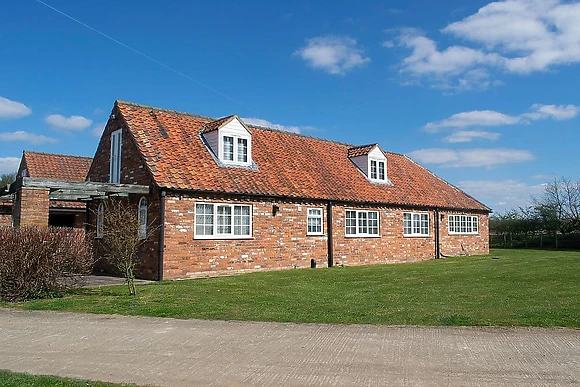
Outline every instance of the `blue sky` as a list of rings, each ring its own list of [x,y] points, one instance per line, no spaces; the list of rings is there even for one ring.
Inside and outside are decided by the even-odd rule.
[[[379,143],[384,150],[403,153],[499,212],[521,204],[542,192],[542,185],[557,175],[580,181],[578,147],[580,143],[580,2],[551,0],[475,1],[449,0],[435,3],[427,0],[393,1],[294,1],[290,2],[254,1],[112,1],[24,0],[0,4],[0,173],[15,171],[23,150],[93,156],[103,127],[116,99],[217,117],[236,113],[248,122],[353,144]]]

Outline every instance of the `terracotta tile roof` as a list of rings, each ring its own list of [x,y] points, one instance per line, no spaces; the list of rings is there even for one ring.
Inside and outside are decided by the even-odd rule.
[[[74,181],[84,181],[92,162],[92,158],[88,157],[52,154],[28,151],[24,151],[22,163],[24,163],[30,177],[52,179]]]
[[[369,145],[358,146],[352,147],[348,149],[347,156],[348,157],[350,158],[359,156],[366,155],[376,146],[378,146],[378,144],[367,144]]]
[[[236,117],[236,115],[229,115],[231,116],[224,117],[208,123],[204,125],[200,132],[201,133],[207,133],[218,129],[228,123]]]
[[[258,169],[222,167],[218,165],[202,141],[199,132],[209,123],[216,121],[212,118],[117,101],[117,105],[157,184],[162,188],[187,190],[289,197],[305,199],[318,199],[353,202],[464,209],[489,210],[486,206],[433,174],[404,155],[386,152],[388,177],[392,184],[373,184],[365,177],[347,156],[350,145],[288,132],[249,126],[252,132],[252,158]],[[167,136],[162,136],[158,128],[159,123],[165,128]],[[149,112],[155,110],[155,121]]]

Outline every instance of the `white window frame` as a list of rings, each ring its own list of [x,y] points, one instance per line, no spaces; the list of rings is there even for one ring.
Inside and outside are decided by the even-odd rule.
[[[403,212],[403,235],[406,237],[430,237],[430,217],[428,212]],[[409,227],[406,227],[407,220],[405,219],[406,215],[410,215],[410,233],[405,231]],[[425,216],[427,221],[426,233],[422,232],[425,228],[423,222],[425,222]]]
[[[253,238],[253,210],[252,205],[233,203],[203,202],[195,202],[194,229],[194,239],[249,239]],[[212,206],[212,235],[198,234],[197,229],[197,206],[199,205]],[[235,207],[245,208],[249,208],[249,225],[236,224],[236,217],[243,217],[243,214],[237,215],[235,213]],[[226,227],[229,225],[227,224],[218,225],[218,215],[220,219],[224,219],[225,216],[229,216],[230,221],[229,226],[230,232],[226,233],[222,232],[218,232],[218,227]],[[237,235],[235,233],[235,226],[244,227],[249,227],[249,234]],[[218,208],[229,208],[229,214],[219,214]]]
[[[373,210],[361,210],[347,209],[345,212],[345,237],[369,237],[373,238],[376,237],[380,238],[380,216],[379,211]],[[376,214],[376,233],[369,233],[371,217],[369,215],[371,214]],[[355,225],[349,224],[348,220],[353,218],[347,216],[351,213],[355,213]],[[355,227],[355,233],[349,233],[349,228]],[[366,232],[360,230],[363,230],[366,229]]]
[[[110,155],[110,183],[114,183],[119,184],[121,175],[121,166],[122,144],[122,129],[119,129],[111,133],[110,140],[111,144]]]
[[[247,166],[251,165],[251,135],[240,135],[239,133],[221,132],[219,139],[219,158],[223,163],[227,164],[236,165]],[[225,157],[225,137],[233,138],[233,151],[232,156],[233,160],[227,160]],[[241,146],[240,142],[244,140],[246,141],[246,161],[239,160],[239,151]]]
[[[145,239],[147,235],[147,230],[148,206],[146,197],[142,197],[139,201],[138,208],[138,226],[139,224],[138,233],[138,239]]]
[[[97,210],[96,225],[96,238],[103,238],[104,234],[104,205],[105,204],[101,203],[98,206]]]
[[[479,225],[478,216],[467,215],[463,214],[452,214],[448,216],[448,231],[450,235],[475,235],[479,234]]]
[[[368,171],[369,171],[368,178],[372,181],[378,181],[382,182],[386,181],[386,160],[382,159],[374,158],[369,158]],[[375,166],[373,171],[373,162]],[[382,172],[382,177],[381,174],[381,170]]]
[[[307,208],[307,235],[323,235],[324,233],[324,221],[323,208],[315,207],[317,208]],[[320,231],[310,231],[310,226],[311,220],[315,220],[316,219],[320,219]],[[315,214],[314,211],[319,211],[319,214]]]

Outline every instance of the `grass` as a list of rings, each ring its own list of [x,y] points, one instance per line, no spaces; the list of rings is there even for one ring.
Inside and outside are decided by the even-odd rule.
[[[580,251],[505,250],[492,250],[491,256],[461,257],[395,265],[380,265],[310,270],[306,269],[256,273],[227,277],[180,281],[168,281],[138,286],[138,296],[128,296],[126,287],[118,286],[77,290],[57,299],[40,300],[13,305],[20,308],[166,317],[211,319],[356,324],[496,326],[543,326],[580,327]]]
[[[9,371],[0,370],[0,386],[7,387],[20,387],[24,386],[31,387],[102,387],[129,386],[135,386],[133,385],[109,383],[85,380],[65,378],[50,376],[36,376],[24,373],[17,373]]]

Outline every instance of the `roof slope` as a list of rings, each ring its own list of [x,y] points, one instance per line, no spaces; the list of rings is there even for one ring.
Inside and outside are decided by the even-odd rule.
[[[235,168],[219,166],[203,142],[199,133],[209,123],[216,120],[211,118],[118,101],[117,105],[157,184],[162,188],[318,199],[342,201],[379,203],[463,209],[489,210],[486,206],[441,179],[403,155],[385,152],[387,160],[387,175],[392,184],[372,184],[347,157],[350,145],[296,134],[248,125],[252,135],[252,158],[258,169]]]
[[[88,157],[55,154],[27,151],[23,151],[23,157],[29,177],[61,180],[74,181],[84,181],[92,162],[92,158]]]

